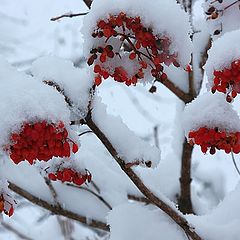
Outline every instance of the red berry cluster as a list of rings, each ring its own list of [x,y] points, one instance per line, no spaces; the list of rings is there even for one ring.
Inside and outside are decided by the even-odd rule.
[[[10,217],[13,215],[14,211],[13,204],[9,202],[4,198],[3,194],[1,194],[0,197],[0,213],[4,212],[4,213]]]
[[[201,150],[204,154],[205,153],[209,150],[210,150],[210,154],[215,154],[216,150],[223,150],[227,153],[233,152],[237,154],[240,153],[240,132],[232,133],[227,133],[223,131],[219,131],[218,127],[214,129],[209,129],[205,127],[202,127],[196,131],[191,131],[188,136],[190,140],[189,139],[189,143],[193,145],[196,144],[201,146]]]
[[[214,93],[217,91],[227,94],[226,100],[229,102],[230,102],[236,97],[239,92],[240,94],[240,60],[232,62],[230,68],[226,68],[220,71],[215,70],[213,74],[214,74],[214,78],[213,82],[214,82],[212,89],[213,94]]]
[[[20,133],[13,133],[10,137],[12,144],[6,148],[10,151],[10,157],[16,165],[17,164],[22,161],[27,160],[31,164],[33,164],[33,161],[37,159],[40,160],[47,161],[54,157],[70,157],[71,151],[75,154],[78,150],[78,145],[68,138],[68,133],[62,122],[58,123],[59,124],[48,123],[45,121],[34,123],[25,123],[22,128]]]
[[[117,15],[110,15],[107,20],[101,20],[97,23],[97,27],[91,36],[94,38],[100,38],[105,40],[106,46],[99,46],[91,50],[91,55],[88,60],[88,64],[91,65],[95,62],[94,72],[97,74],[95,78],[95,84],[98,85],[102,83],[102,79],[107,79],[110,75],[116,81],[123,82],[127,85],[136,84],[138,80],[143,78],[145,70],[150,66],[152,76],[159,79],[166,79],[167,75],[163,71],[163,64],[168,66],[172,64],[177,67],[180,66],[176,59],[177,58],[176,54],[170,54],[169,49],[171,42],[166,36],[154,36],[152,28],[147,28],[143,25],[139,16],[135,17],[130,17],[122,12]],[[124,51],[124,54],[128,56],[131,61],[137,60],[139,67],[134,76],[129,76],[126,70],[122,67],[116,67],[113,69],[109,70],[109,67],[105,67],[104,63],[109,60],[117,58],[121,59],[121,51]],[[107,44],[110,38],[117,38],[121,43],[119,49],[114,49],[113,45]]]
[[[67,169],[59,170],[58,170],[54,173],[50,173],[48,174],[48,178],[53,181],[59,180],[63,182],[71,182],[77,185],[81,185],[87,181],[88,182],[90,182],[92,177],[90,172],[87,169],[84,175],[80,173],[75,171],[74,169],[66,168]]]

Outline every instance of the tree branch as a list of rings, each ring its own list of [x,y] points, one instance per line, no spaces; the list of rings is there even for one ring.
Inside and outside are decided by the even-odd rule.
[[[71,18],[79,16],[83,16],[88,14],[88,12],[83,12],[85,13],[68,13],[55,17],[54,17],[49,20],[54,21],[55,21],[59,20],[63,18]]]
[[[10,182],[9,183],[9,187],[11,190],[25,198],[34,204],[46,209],[57,215],[60,215],[79,222],[89,227],[95,228],[109,232],[109,228],[107,224],[103,222],[97,220],[91,219],[89,219],[86,217],[64,209],[62,207],[58,207],[43,200],[35,196],[16,185]]]
[[[185,140],[183,145],[182,156],[181,172],[180,183],[180,195],[178,199],[178,202],[179,210],[184,213],[187,214],[193,213],[193,210],[191,198],[191,180],[192,182],[191,175],[191,160],[193,148],[190,144],[189,145],[186,139]]]
[[[181,227],[186,234],[188,236],[192,238],[192,240],[201,240],[201,238],[188,223],[186,219],[179,213],[174,209],[155,195],[155,194],[151,192],[148,188],[131,168],[126,168],[126,166],[124,160],[120,158],[118,153],[111,143],[105,135],[97,126],[93,121],[91,117],[91,116],[90,112],[85,119],[86,122],[89,127],[96,135],[99,139],[104,145],[112,156],[116,161],[121,168],[145,197],[152,203],[156,205],[158,207],[164,212],[174,221]]]
[[[191,101],[192,100],[192,96],[190,94],[186,93],[179,88],[173,83],[168,79],[157,79],[155,80],[161,83],[166,87],[180,99],[185,103],[187,103]]]

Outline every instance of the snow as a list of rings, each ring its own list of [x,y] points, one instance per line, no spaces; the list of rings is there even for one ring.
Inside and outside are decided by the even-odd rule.
[[[201,127],[206,127],[212,129],[217,127],[221,130],[229,132],[233,132],[240,131],[240,121],[237,113],[232,107],[225,99],[225,95],[220,93],[213,94],[209,92],[200,96],[195,99],[185,107],[184,113],[182,118],[182,122],[185,132],[186,137],[190,131],[197,130]]]
[[[184,234],[178,226],[173,222],[163,213],[158,210],[148,207],[135,204],[126,203],[117,207],[112,210],[108,216],[108,222],[110,225],[111,233],[110,240],[131,240],[136,239],[141,240],[145,240],[149,239],[154,240],[160,239],[169,240],[177,239],[178,240],[184,240],[186,239]]]
[[[47,80],[48,81],[52,81],[56,83],[63,89],[65,94],[75,103],[73,107],[75,112],[83,118],[85,117],[88,111],[88,106],[90,98],[90,90],[93,84],[93,76],[85,69],[80,69],[74,67],[71,61],[51,56],[45,56],[47,57],[42,57],[38,59],[34,62],[32,66],[31,71],[34,76],[41,81]]]
[[[92,118],[95,123],[106,136],[108,138],[119,155],[124,160],[126,164],[129,163],[138,163],[144,166],[148,166],[149,161],[151,163],[151,167],[156,167],[160,160],[160,151],[157,147],[149,145],[149,144],[138,137],[123,123],[121,117],[116,117],[109,115],[107,115],[106,111],[106,107],[101,101],[100,97],[95,99],[93,105]]]
[[[9,142],[9,134],[20,129],[24,122],[31,122],[44,120],[55,123],[62,121],[65,123],[69,123],[69,118],[70,114],[63,97],[54,89],[38,81],[34,78],[16,70],[5,61],[0,58],[0,113],[1,111],[0,120],[0,146],[2,147]]]
[[[222,202],[210,213],[206,215],[200,216],[187,216],[187,219],[195,226],[197,231],[202,235],[203,239],[208,240],[216,240],[221,239],[234,240],[239,238],[240,231],[239,227],[240,221],[239,216],[240,212],[239,208],[240,186],[239,183],[235,190],[228,194]]]
[[[222,70],[225,68],[231,67],[230,66],[232,62],[240,59],[240,51],[239,47],[240,35],[240,30],[236,30],[236,31],[229,32],[225,34],[225,35],[213,42],[213,44],[211,48],[208,52],[209,57],[204,68],[205,68],[207,76],[209,80],[209,86],[210,88],[213,84],[213,74],[214,70]]]
[[[84,53],[87,58],[89,52],[96,43],[95,42],[91,35],[99,20],[108,18],[109,14],[117,14],[121,12],[125,12],[130,16],[140,16],[145,26],[151,26],[155,34],[166,34],[172,42],[171,51],[177,53],[178,53],[179,62],[184,67],[190,62],[190,58],[192,47],[189,35],[191,33],[191,29],[189,21],[189,17],[174,0],[165,0],[163,1],[149,0],[146,5],[146,0],[105,0],[104,2],[100,0],[95,0],[92,5],[91,10],[84,18],[82,30],[84,38]]]

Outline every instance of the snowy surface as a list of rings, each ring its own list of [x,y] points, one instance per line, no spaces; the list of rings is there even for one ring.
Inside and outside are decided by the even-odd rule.
[[[140,138],[135,135],[122,121],[120,117],[110,116],[112,115],[107,115],[106,109],[105,105],[101,103],[101,99],[97,98],[94,102],[93,107],[93,120],[100,129],[105,134],[112,144],[117,151],[120,157],[124,160],[126,164],[129,163],[138,163],[144,166],[144,165],[148,166],[149,161],[151,163],[150,167],[156,167],[160,160],[160,151],[157,147],[149,145],[149,144]]]
[[[225,34],[225,35],[213,42],[213,44],[211,48],[208,52],[209,57],[206,63],[205,67],[206,73],[209,79],[209,83],[210,87],[212,86],[213,82],[213,74],[214,70],[222,70],[226,68],[230,67],[232,62],[240,59],[240,51],[239,47],[240,37],[240,30],[236,30],[236,31],[229,32]]]
[[[154,34],[165,34],[169,37],[172,42],[171,51],[172,51],[178,54],[180,64],[184,67],[190,62],[190,58],[192,47],[189,35],[191,31],[189,20],[189,17],[174,0],[160,1],[152,0],[148,0],[147,5],[145,0],[106,0],[103,2],[100,0],[94,0],[92,6],[91,11],[84,18],[82,32],[84,36],[84,48],[85,56],[89,56],[89,50],[91,50],[94,45],[95,40],[91,36],[94,29],[97,23],[100,19],[104,19],[108,18],[109,14],[113,15],[122,12],[124,12],[130,16],[141,16],[142,21],[146,27],[151,26]]]
[[[235,190],[228,195],[218,206],[207,215],[199,216],[187,216],[188,220],[196,227],[196,229],[203,238],[205,240],[216,240],[221,239],[234,240],[239,238],[240,230],[239,228],[240,220],[239,216],[240,212],[238,205],[239,205],[240,189],[239,183]]]
[[[71,61],[55,57],[42,57],[37,60],[33,63],[31,71],[34,76],[42,81],[52,81],[56,83],[63,89],[66,96],[70,97],[74,104],[73,108],[76,113],[83,117],[87,114],[88,110],[88,106],[90,98],[90,89],[93,84],[93,78],[92,74],[85,69],[80,69],[74,67]]]
[[[44,120],[55,123],[61,121],[68,123],[70,114],[63,97],[55,90],[47,86],[30,76],[18,71],[12,67],[5,61],[1,59],[0,62],[0,113],[1,111],[0,120],[0,145],[1,147],[9,142],[9,136],[12,132],[20,130],[21,127],[24,122],[31,122]]]
[[[111,235],[110,240],[133,240],[131,239],[145,240],[149,239],[154,240],[161,238],[165,240],[171,240],[176,239],[181,240],[185,240],[185,235],[176,224],[171,221],[166,215],[158,210],[136,204],[125,204],[117,207],[112,210],[108,217],[108,222],[111,227]]]
[[[229,132],[233,132],[240,131],[240,121],[237,113],[232,107],[225,99],[224,94],[218,93],[213,94],[209,92],[198,97],[185,107],[183,118],[182,120],[183,122],[183,128],[184,126],[186,137],[190,131],[197,130],[201,127],[206,127],[212,129],[217,127],[221,130]]]

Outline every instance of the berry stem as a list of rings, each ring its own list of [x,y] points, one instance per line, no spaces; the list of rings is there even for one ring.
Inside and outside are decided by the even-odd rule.
[[[236,163],[236,162],[233,151],[231,151],[231,155],[234,166],[239,176],[240,176],[240,171]]]

